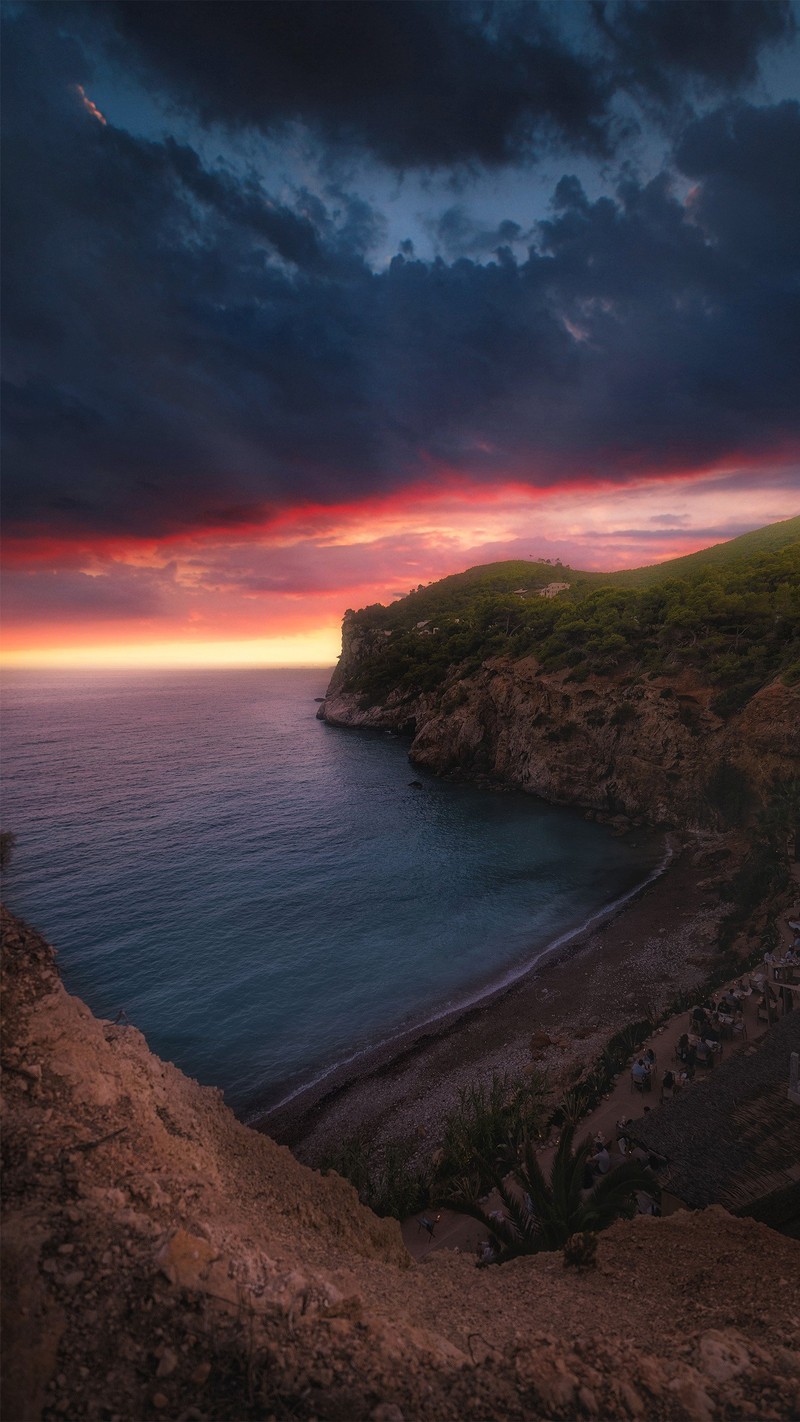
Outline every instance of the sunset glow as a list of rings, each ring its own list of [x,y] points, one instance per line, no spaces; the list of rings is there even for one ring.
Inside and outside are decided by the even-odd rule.
[[[591,570],[631,567],[677,557],[796,513],[791,470],[777,471],[755,491],[747,474],[730,471],[629,486],[626,490],[535,491],[516,485],[485,490],[468,485],[368,501],[349,507],[287,509],[268,523],[222,537],[219,529],[197,530],[182,538],[80,541],[20,540],[9,549],[5,599],[7,612],[3,659],[8,666],[331,665],[338,656],[343,609],[393,600],[413,587],[476,564],[510,558],[548,558]]]
[[[3,659],[7,665],[328,664],[337,656],[342,614],[483,562],[539,557],[606,571],[667,560],[795,514],[800,506],[797,238],[800,204],[788,179],[800,147],[796,26],[782,6],[716,6],[719,47],[708,48],[705,5],[388,6],[349,6],[344,30],[329,6],[295,6],[11,6],[4,9],[5,297]],[[331,86],[320,85],[320,56],[331,55]]]
[[[28,647],[6,653],[4,660],[8,668],[68,668],[127,669],[148,668],[164,670],[199,667],[244,667],[248,666],[285,667],[299,666],[329,668],[337,659],[339,648],[339,630],[338,626],[289,637],[253,638],[205,642],[188,640],[105,645],[88,641],[82,645]]]

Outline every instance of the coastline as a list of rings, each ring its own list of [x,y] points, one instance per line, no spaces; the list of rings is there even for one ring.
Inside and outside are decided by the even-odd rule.
[[[665,840],[665,860],[645,881],[549,947],[517,977],[436,1018],[423,1022],[335,1067],[249,1123],[289,1147],[304,1161],[318,1165],[332,1145],[363,1130],[379,1144],[403,1140],[412,1157],[434,1147],[446,1117],[457,1104],[460,1090],[477,1079],[489,1081],[494,1072],[518,1076],[533,1065],[545,1069],[555,1086],[565,1084],[577,1063],[595,1055],[615,1030],[705,978],[715,950],[717,924],[724,911],[718,885],[730,873],[729,846],[722,845],[724,864],[713,864],[720,840]],[[535,1056],[531,1052],[532,1035],[540,1035]]]

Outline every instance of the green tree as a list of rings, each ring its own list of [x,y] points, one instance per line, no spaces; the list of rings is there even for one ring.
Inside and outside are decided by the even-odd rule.
[[[546,1076],[534,1071],[523,1081],[513,1083],[507,1074],[493,1074],[490,1086],[476,1081],[460,1091],[458,1107],[447,1118],[443,1133],[442,1156],[438,1169],[439,1181],[473,1180],[478,1194],[490,1188],[497,1176],[509,1170],[517,1158],[518,1150],[528,1138],[537,1136],[544,1128],[547,1119],[546,1103],[548,1088]]]
[[[661,1189],[651,1171],[635,1161],[624,1162],[599,1179],[588,1193],[583,1188],[592,1142],[588,1137],[573,1150],[574,1126],[563,1128],[548,1182],[544,1177],[532,1142],[526,1140],[522,1162],[510,1172],[516,1189],[497,1176],[494,1183],[504,1205],[507,1218],[502,1221],[491,1219],[477,1199],[461,1196],[444,1202],[451,1208],[478,1220],[498,1243],[497,1260],[501,1263],[518,1256],[563,1248],[571,1237],[580,1233],[595,1233],[606,1228],[621,1216],[633,1216],[638,1191],[658,1199]],[[526,1195],[533,1207],[532,1212],[527,1208]]]

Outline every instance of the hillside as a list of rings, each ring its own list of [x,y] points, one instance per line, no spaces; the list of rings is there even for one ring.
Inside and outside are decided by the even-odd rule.
[[[15,1422],[56,1422],[59,1418],[233,1422],[318,1418],[322,1422],[451,1422],[475,1415],[484,1422],[551,1422],[583,1416],[663,1422],[710,1422],[719,1416],[790,1418],[800,1409],[800,1363],[784,1341],[800,1307],[800,1245],[751,1221],[734,1219],[721,1210],[619,1223],[601,1237],[597,1270],[566,1270],[560,1254],[546,1254],[480,1272],[467,1257],[443,1250],[416,1266],[402,1248],[398,1224],[371,1216],[345,1181],[304,1169],[285,1149],[235,1121],[216,1091],[201,1088],[152,1055],[138,1030],[97,1020],[62,988],[48,944],[3,911],[4,1090],[3,1181],[4,1416]]]
[[[488,775],[552,799],[598,813],[693,825],[735,823],[767,792],[773,777],[800,773],[800,518],[653,568],[613,574],[590,574],[547,564],[501,563],[473,569],[419,590],[389,607],[373,606],[345,616],[342,655],[320,716],[335,724],[399,730],[412,734],[411,759],[441,773]]]
[[[559,561],[511,560],[476,566],[415,590],[390,606],[398,614],[402,608],[432,612],[457,611],[457,604],[465,605],[474,593],[513,591],[517,586],[542,587],[555,580],[565,581],[572,585],[585,580],[586,584],[620,586],[648,586],[672,578],[694,577],[710,566],[719,568],[766,554],[779,553],[800,545],[800,515],[753,531],[697,552],[643,567],[612,572],[592,572],[573,569]]]
[[[610,574],[580,572],[557,564],[510,562],[480,566],[420,589],[386,608],[378,604],[346,617],[360,631],[378,633],[370,658],[349,677],[348,688],[378,697],[391,686],[431,691],[454,665],[470,670],[488,656],[535,657],[543,671],[569,670],[576,681],[591,673],[630,674],[677,673],[686,667],[702,672],[718,691],[715,708],[723,714],[741,706],[769,677],[779,674],[800,679],[800,517],[655,567]],[[560,584],[562,589],[549,598],[541,593]]]
[[[777,553],[796,546],[800,541],[800,515],[750,532],[691,554],[638,569],[625,570],[607,575],[615,582],[622,584],[650,585],[667,578],[693,577],[708,568],[720,568],[763,555]]]

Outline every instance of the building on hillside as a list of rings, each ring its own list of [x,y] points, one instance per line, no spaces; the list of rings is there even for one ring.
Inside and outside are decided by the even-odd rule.
[[[565,582],[551,582],[539,590],[539,597],[553,598],[568,588],[569,584]]]

